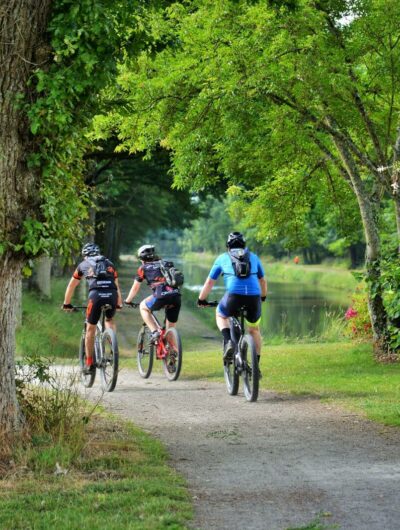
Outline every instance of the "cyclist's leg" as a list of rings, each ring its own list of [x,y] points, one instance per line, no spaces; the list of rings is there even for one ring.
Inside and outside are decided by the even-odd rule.
[[[101,311],[101,302],[97,291],[91,291],[89,294],[89,298],[86,313],[86,320],[87,322],[85,340],[85,344],[86,362],[87,366],[91,366],[93,363],[94,343],[97,323],[100,317]]]
[[[259,358],[261,353],[262,339],[259,326],[261,319],[261,300],[259,296],[248,296],[246,302],[246,312],[247,310],[246,322],[248,326],[248,330],[249,334],[253,337],[255,344],[258,357]]]
[[[112,308],[107,310],[105,316],[105,327],[111,329],[115,332],[116,332],[116,327],[115,322],[113,317],[114,317],[116,311],[117,299],[118,295],[116,291],[115,290],[111,291],[110,291],[108,296],[107,297],[103,297],[104,304],[108,304],[112,306]]]
[[[176,324],[178,320],[181,306],[181,294],[176,294],[170,296],[166,301],[165,311],[166,321],[166,328],[176,327]]]
[[[228,292],[226,292],[220,301],[217,307],[216,312],[216,323],[218,328],[221,332],[224,338],[224,342],[230,341],[230,329],[229,316],[231,316],[229,299],[230,301],[230,296]]]
[[[151,295],[144,299],[140,304],[140,312],[143,320],[152,333],[157,330],[157,325],[152,315],[152,308],[154,308],[154,305],[157,300],[153,295]]]

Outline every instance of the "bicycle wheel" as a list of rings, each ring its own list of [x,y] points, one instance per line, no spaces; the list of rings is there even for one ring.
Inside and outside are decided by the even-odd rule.
[[[94,365],[90,371],[91,372],[85,373],[86,368],[85,341],[85,334],[82,334],[79,350],[79,357],[80,375],[82,384],[87,388],[92,387],[94,383],[96,374],[96,369]]]
[[[100,343],[101,345],[100,367],[101,381],[103,391],[110,392],[114,390],[117,382],[119,363],[119,356],[117,340],[115,332],[111,329],[107,328],[103,332]]]
[[[241,352],[243,363],[244,364],[242,373],[244,394],[248,401],[253,402],[257,400],[259,388],[259,369],[256,349],[253,337],[248,334],[246,334],[243,338],[241,345]]]
[[[166,355],[163,359],[163,366],[165,375],[169,381],[174,381],[178,379],[181,370],[182,364],[182,350],[181,339],[179,333],[176,328],[172,327],[167,330],[164,336],[164,343],[166,351]]]
[[[154,345],[150,341],[150,330],[146,326],[142,326],[139,332],[137,340],[137,360],[138,370],[141,377],[146,379],[150,376],[152,369],[153,365],[154,353]]]
[[[236,368],[234,359],[224,361],[224,377],[227,389],[230,395],[237,395],[239,387],[239,375]]]

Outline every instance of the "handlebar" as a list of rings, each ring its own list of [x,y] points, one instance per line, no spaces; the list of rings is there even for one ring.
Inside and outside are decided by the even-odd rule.
[[[219,302],[217,301],[213,301],[209,302],[206,302],[208,303],[200,306],[198,306],[199,308],[204,307],[214,307],[218,306]]]
[[[124,301],[123,304],[123,305],[131,308],[135,308],[139,307],[140,304],[139,303],[131,302],[128,303]]]

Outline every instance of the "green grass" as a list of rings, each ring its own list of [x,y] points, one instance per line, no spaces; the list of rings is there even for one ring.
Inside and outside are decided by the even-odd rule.
[[[183,480],[168,466],[166,453],[161,444],[128,423],[109,419],[104,416],[96,416],[92,422],[88,440],[83,453],[69,468],[66,474],[54,475],[54,469],[39,464],[35,467],[31,462],[27,468],[17,468],[17,475],[6,477],[0,482],[0,526],[1,530],[33,529],[37,530],[55,528],[68,530],[75,529],[157,529],[185,529],[192,516],[190,500]],[[49,453],[59,453],[57,461],[62,464],[63,449],[46,446],[46,439],[37,442],[36,461],[45,459]],[[50,454],[50,461],[54,462],[54,454]]]
[[[262,373],[261,388],[280,392],[314,397],[341,405],[363,415],[372,420],[388,425],[400,425],[400,364],[380,364],[374,361],[371,345],[365,344],[356,345],[351,342],[329,343],[264,345],[261,367]],[[192,378],[205,378],[217,381],[223,381],[221,354],[218,346],[211,346],[208,350],[197,352],[186,352],[183,377]]]
[[[61,278],[52,280],[52,297],[48,300],[41,300],[37,292],[24,290],[22,304],[22,324],[17,330],[17,355],[21,356],[25,354],[37,354],[47,357],[71,358],[77,355],[78,348],[84,316],[80,317],[75,313],[66,313],[60,309],[64,298],[64,293],[69,279]]]

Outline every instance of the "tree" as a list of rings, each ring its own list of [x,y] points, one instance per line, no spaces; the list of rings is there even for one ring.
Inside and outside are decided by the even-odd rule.
[[[83,156],[86,146],[85,131],[99,104],[98,91],[108,83],[115,73],[118,59],[138,38],[139,2],[104,0],[94,3],[89,0],[74,2],[70,0],[4,0],[0,7],[0,63],[2,67],[0,91],[0,288],[2,295],[0,302],[0,424],[3,432],[19,431],[22,424],[15,393],[14,364],[16,311],[21,288],[21,272],[29,259],[52,251],[68,253],[79,244],[81,220],[87,216],[88,191],[83,182],[84,167]]]
[[[134,151],[161,145],[171,150],[176,186],[200,189],[225,179],[250,223],[259,227],[260,237],[267,242],[274,229],[285,230],[290,238],[301,234],[315,195],[332,184],[342,198],[349,194],[356,204],[366,243],[366,277],[369,287],[369,307],[377,354],[387,355],[391,350],[388,321],[381,278],[381,248],[379,222],[383,198],[393,202],[397,223],[397,245],[400,237],[398,177],[400,146],[400,132],[397,114],[400,102],[400,7],[397,0],[305,0],[272,2],[195,0],[170,6],[154,23],[161,41],[169,43],[160,50],[154,48],[142,54],[136,64],[127,64],[120,77],[120,87],[131,104],[108,120],[119,124],[122,148]],[[326,208],[338,207],[331,198]]]

